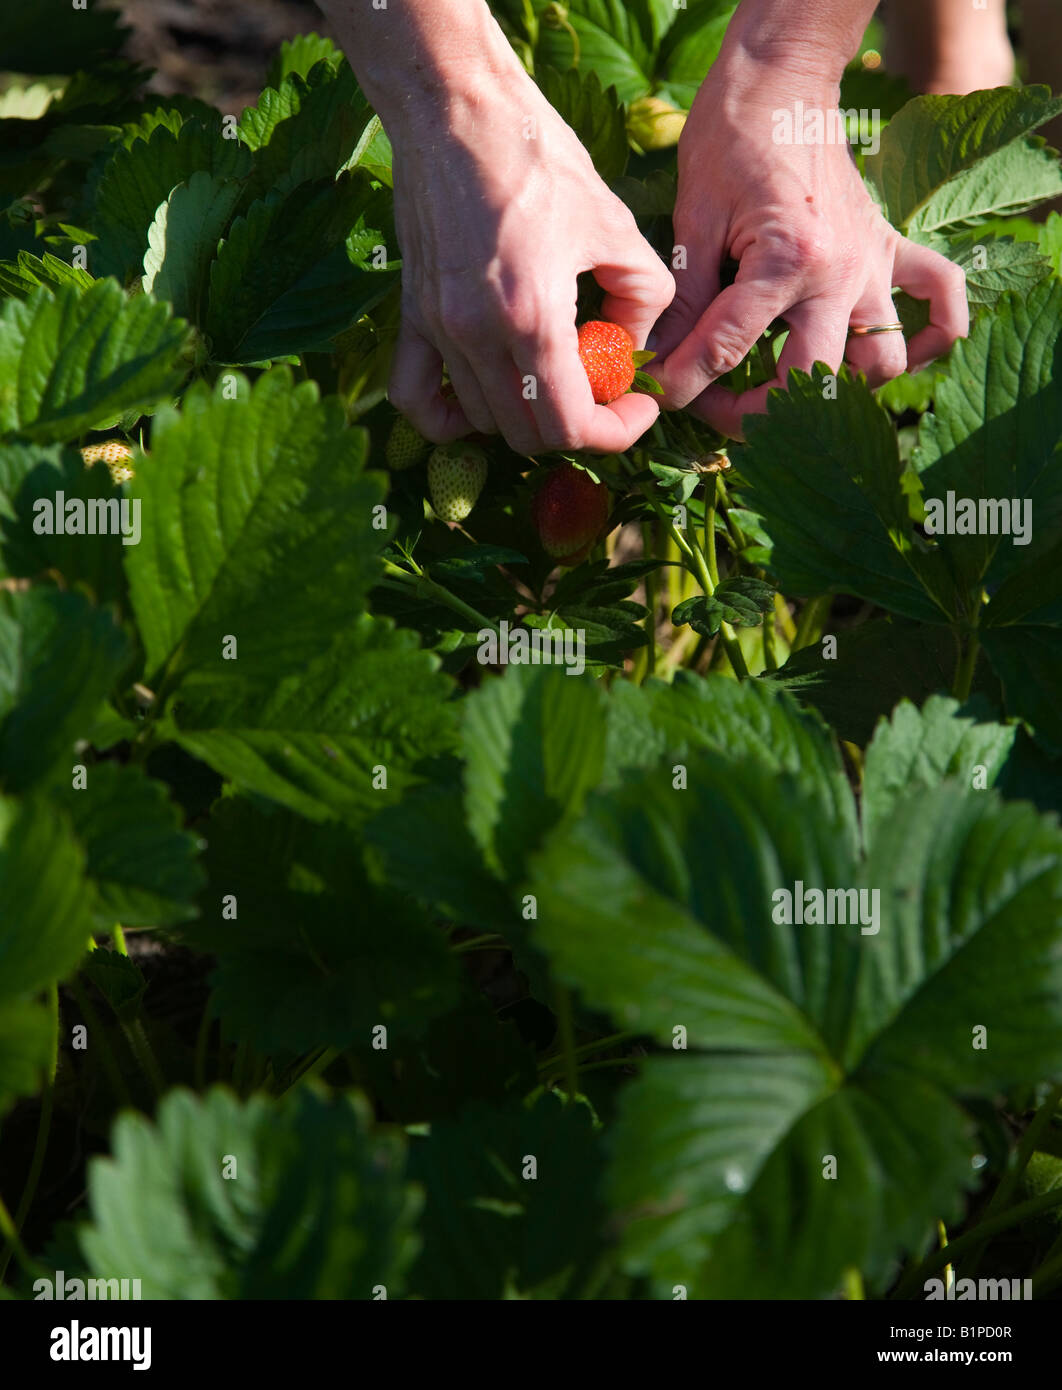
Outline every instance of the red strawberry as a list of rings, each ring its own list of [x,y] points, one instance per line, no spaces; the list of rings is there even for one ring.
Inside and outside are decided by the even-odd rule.
[[[595,402],[600,405],[609,404],[628,392],[634,381],[636,368],[633,360],[634,342],[622,326],[603,321],[592,321],[582,325],[578,331],[579,354],[590,382]]]
[[[433,509],[440,519],[449,522],[463,521],[471,512],[486,480],[488,463],[486,455],[476,446],[461,442],[434,448],[428,463],[428,482]]]
[[[395,471],[401,471],[414,466],[422,461],[427,455],[431,447],[430,442],[424,439],[411,423],[404,416],[398,415],[395,420],[387,441],[385,455],[388,466]]]
[[[562,565],[573,566],[584,560],[598,539],[610,513],[610,495],[607,486],[595,482],[585,471],[565,462],[552,470],[532,500],[532,518],[545,551]]]

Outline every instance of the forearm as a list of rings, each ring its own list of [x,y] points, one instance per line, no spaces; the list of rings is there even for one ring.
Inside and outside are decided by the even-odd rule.
[[[877,6],[877,0],[808,0],[797,8],[791,0],[742,0],[727,31],[718,62],[725,70],[739,74],[747,71],[751,90],[766,80],[774,90],[787,84],[795,94],[820,93],[824,99],[838,91],[842,72],[858,50],[861,39]]]
[[[318,6],[329,19],[366,96],[389,128],[434,124],[457,101],[474,100],[487,84],[505,83],[523,85],[527,76],[484,0],[391,0],[386,9],[374,9],[371,0],[317,0]]]

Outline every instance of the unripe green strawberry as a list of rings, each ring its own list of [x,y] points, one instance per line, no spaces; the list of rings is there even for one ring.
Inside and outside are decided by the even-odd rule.
[[[628,111],[627,126],[631,138],[645,151],[654,151],[668,148],[677,144],[687,119],[686,113],[672,106],[660,97],[648,96],[633,102]]]
[[[385,455],[388,466],[394,471],[401,471],[417,465],[426,458],[432,446],[404,416],[399,415],[395,420],[387,441]]]
[[[117,485],[134,477],[134,472],[128,461],[132,458],[132,449],[122,441],[114,440],[86,446],[80,450],[86,467],[90,467],[99,461],[103,461],[109,470],[113,482]]]
[[[621,326],[603,321],[592,321],[582,325],[578,331],[579,354],[591,385],[595,403],[602,405],[613,402],[629,390],[635,380],[634,343],[629,334]]]
[[[428,463],[428,482],[433,509],[441,520],[452,522],[462,521],[469,516],[485,483],[487,472],[487,457],[479,447],[460,441],[454,444],[439,446],[433,450]]]
[[[584,560],[598,539],[610,513],[610,495],[607,486],[595,482],[585,471],[565,462],[552,470],[532,501],[532,518],[545,551],[562,565],[573,566]]]

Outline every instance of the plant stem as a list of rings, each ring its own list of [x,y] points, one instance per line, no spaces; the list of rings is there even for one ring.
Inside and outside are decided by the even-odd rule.
[[[558,982],[555,991],[555,1010],[557,1018],[559,1038],[564,1060],[565,1085],[568,1093],[567,1105],[574,1104],[578,1091],[578,1078],[579,1066],[576,1054],[571,999],[567,988]]]
[[[765,670],[772,672],[777,671],[779,666],[775,649],[774,636],[774,613],[773,609],[769,612],[764,614],[763,623],[763,649]]]
[[[422,573],[413,575],[389,561],[384,561],[386,578],[378,582],[382,587],[405,591],[414,590],[419,597],[433,600],[459,614],[476,625],[478,629],[487,628],[498,634],[499,630],[497,625],[454,594]]]
[[[204,1010],[197,1034],[195,1049],[194,1073],[197,1092],[202,1092],[205,1088],[206,1055],[209,1035],[213,1021],[208,1006]]]
[[[48,989],[48,1009],[51,1028],[48,1069],[41,1096],[41,1104],[36,1143],[25,1185],[14,1218],[14,1228],[17,1241],[36,1193],[49,1140],[54,1103],[54,1090],[58,1058],[58,1036],[59,1020],[57,983],[53,982]],[[2,1281],[15,1246],[9,1237],[0,1258],[0,1281]]]
[[[5,1248],[10,1250],[26,1272],[34,1277],[47,1277],[47,1271],[31,1257],[22,1242],[17,1228],[1,1196],[0,1198],[0,1236],[4,1237],[6,1243]],[[0,1280],[2,1280],[7,1261],[5,1257],[4,1267],[0,1269]]]
[[[498,949],[505,949],[504,939],[497,933],[486,933],[458,943],[450,948],[452,953],[462,953],[486,947],[488,943]]]
[[[718,586],[719,578],[715,538],[717,494],[717,477],[713,474],[708,474],[705,487],[704,550],[708,570],[713,586]]]
[[[119,1019],[119,1024],[135,1058],[156,1097],[160,1097],[165,1089],[165,1080],[144,1029],[140,1020],[135,1018],[128,1022]]]
[[[1005,1171],[981,1216],[982,1221],[989,1218],[1008,1205],[1017,1185],[1041,1139],[1049,1127],[1062,1099],[1062,1084],[1053,1087],[1045,1101],[1039,1108],[1026,1128],[1016,1150],[1013,1164]],[[968,1260],[964,1261],[962,1273],[968,1278],[974,1275],[983,1252],[984,1242],[971,1250]]]
[[[112,929],[112,939],[115,951],[124,956],[128,956],[128,951],[126,941],[123,930],[120,924],[116,923]]]
[[[844,1274],[844,1292],[846,1300],[853,1301],[865,1301],[865,1296],[864,1286],[861,1271],[857,1268],[848,1268]]]
[[[574,1049],[574,1056],[578,1059],[630,1039],[639,1035],[632,1031],[623,1031],[583,1045]],[[563,1053],[554,1053],[540,1060],[538,1064],[538,1071],[550,1070],[557,1062],[563,1060]]]
[[[646,665],[643,680],[655,675],[656,659],[657,576],[655,571],[645,576],[647,614],[645,620],[646,635],[648,640],[645,651]],[[642,525],[643,552],[646,559],[655,558],[655,532],[652,525],[647,522]]]
[[[132,1108],[132,1101],[118,1062],[107,1040],[105,1030],[96,1012],[78,978],[74,975],[66,985],[74,997],[83,1019],[88,1028],[90,1036],[99,1040],[101,1059],[119,1108]]]
[[[795,652],[813,644],[820,638],[832,604],[832,595],[825,594],[808,601],[800,612],[790,649]]]
[[[976,631],[971,631],[967,640],[966,646],[957,666],[952,694],[962,704],[969,698],[975,669],[980,649],[979,637]]]
[[[1005,1210],[987,1221],[982,1221],[971,1231],[951,1242],[943,1249],[935,1251],[906,1275],[891,1297],[898,1300],[907,1297],[910,1292],[919,1287],[926,1277],[949,1263],[954,1263],[989,1238],[1042,1213],[1062,1205],[1062,1188],[1057,1188]]]

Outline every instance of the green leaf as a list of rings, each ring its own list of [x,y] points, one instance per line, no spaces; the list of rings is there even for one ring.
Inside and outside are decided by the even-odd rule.
[[[228,1090],[216,1087],[200,1098],[183,1089],[171,1092],[161,1101],[155,1125],[139,1114],[121,1114],[113,1129],[110,1157],[90,1160],[88,1180],[90,1223],[80,1231],[81,1248],[93,1277],[119,1277],[135,1269],[146,1299],[370,1299],[381,1284],[391,1297],[401,1295],[405,1271],[416,1250],[411,1231],[418,1204],[403,1176],[404,1147],[397,1135],[371,1130],[368,1105],[354,1094],[325,1098],[302,1089],[277,1102],[258,1096],[243,1104]]]
[[[1039,246],[1042,253],[1049,261],[1057,275],[1062,276],[1062,215],[1053,211],[1039,229]]]
[[[841,738],[862,747],[869,742],[880,717],[887,717],[899,701],[905,698],[920,706],[930,694],[951,689],[959,655],[956,639],[949,629],[879,618],[829,636],[836,645],[833,656],[827,655],[821,643],[794,653],[780,670],[764,679],[785,689],[802,702],[818,710]]]
[[[617,0],[571,0],[564,6],[567,24],[577,36],[579,54],[578,67],[584,71],[591,70],[597,74],[603,87],[615,86],[620,101],[628,102],[649,92],[652,57],[648,42],[648,14],[637,5],[626,5]],[[562,72],[575,64],[575,46],[568,28],[541,22],[534,66],[550,66]]]
[[[794,700],[767,681],[739,682],[717,675],[705,678],[680,670],[670,685],[652,678],[639,687],[625,682],[614,685],[609,698],[605,786],[614,786],[627,768],[662,768],[672,777],[677,766],[699,751],[712,750],[738,761],[753,761],[775,774],[794,777],[807,795],[819,798],[821,818],[833,823],[853,849],[858,840],[850,787],[836,743],[819,717],[801,711]]]
[[[455,783],[432,783],[412,788],[399,803],[375,816],[365,827],[365,841],[380,854],[387,882],[403,889],[455,922],[485,931],[509,931],[514,915],[513,902],[504,884],[488,869],[483,854],[467,826],[461,787]]]
[[[68,776],[76,758],[73,744],[93,727],[101,705],[127,656],[125,638],[109,613],[91,607],[81,595],[50,589],[38,589],[16,594],[0,593],[0,783],[8,792],[21,791],[60,772]]]
[[[290,813],[229,798],[212,813],[206,865],[212,886],[204,893],[202,921],[185,935],[216,958],[214,1009],[221,1013],[227,1032],[266,1053],[302,1053],[322,1044],[364,1052],[374,1047],[374,1028],[386,1026],[388,1053],[394,1043],[421,1037],[430,1023],[457,1004],[461,974],[442,931],[400,894],[369,883],[359,842],[343,827],[314,825]]]
[[[1004,768],[1018,732],[1018,728],[962,716],[958,701],[948,697],[932,696],[920,711],[906,699],[894,709],[890,722],[881,722],[866,752],[861,805],[865,843],[871,847],[878,824],[887,821],[897,803],[914,787],[933,788],[949,777],[956,777],[966,787],[983,788],[994,786]]]
[[[267,88],[278,88],[286,77],[295,72],[305,79],[318,61],[325,61],[335,67],[344,61],[343,56],[330,39],[311,31],[283,41],[269,68],[266,79]]]
[[[254,152],[252,173],[246,188],[246,204],[265,197],[276,188],[286,194],[304,180],[332,180],[351,158],[374,117],[346,60],[337,65],[321,60],[304,78],[297,73],[288,74],[277,88],[266,88],[255,107],[244,109],[238,128],[240,140]]]
[[[320,263],[341,250],[352,226],[387,244],[383,233],[369,233],[362,220],[368,211],[379,211],[379,202],[364,175],[355,173],[301,185],[286,195],[276,191],[251,206],[245,216],[236,219],[211,268],[206,331],[212,341],[215,360],[249,364],[313,347],[334,330],[334,321],[326,303],[323,323],[319,304],[300,318],[296,309],[300,283],[312,273],[321,274]],[[388,291],[394,276],[379,272],[358,271],[340,261],[329,264],[324,285],[311,283],[305,288],[335,295],[334,281],[346,295],[343,318],[363,312]]]
[[[340,815],[350,826],[399,801],[404,791],[418,780],[415,768],[421,758],[447,751],[455,741],[449,681],[431,653],[421,650],[414,633],[393,627],[390,621],[362,615],[333,638],[327,631],[324,611],[303,624],[307,634],[317,632],[321,651],[296,662],[278,650],[273,676],[264,668],[247,681],[235,662],[221,662],[184,687],[173,732],[182,746],[245,790],[254,791],[317,821]]]
[[[52,1027],[51,1017],[44,1006],[29,1002],[0,1004],[0,1118],[17,1097],[35,1093],[39,1088],[41,1076],[48,1064]]]
[[[552,826],[563,822],[579,809],[589,789],[597,784],[603,772],[605,728],[601,693],[589,679],[564,675],[547,668],[509,666],[502,678],[487,681],[465,701],[463,735],[467,823],[489,867],[517,877],[528,854]]]
[[[545,96],[578,136],[592,157],[596,170],[605,183],[611,184],[624,173],[628,161],[629,149],[623,108],[613,88],[604,91],[597,72],[570,68],[563,72],[547,67],[536,71],[536,79]]]
[[[771,567],[786,591],[809,595],[846,591],[901,615],[928,622],[946,621],[955,603],[951,585],[939,559],[917,538],[910,518],[894,426],[867,386],[844,370],[836,378],[836,399],[825,397],[827,371],[818,363],[812,376],[791,371],[788,392],[770,392],[766,416],[746,417],[747,445],[731,451],[734,464],[754,487],[748,503],[758,512],[772,541]]]
[[[975,230],[950,238],[945,254],[962,267],[966,276],[967,294],[971,307],[995,307],[1003,296],[1012,290],[1025,295],[1050,274],[1051,266],[1035,244],[1006,237],[989,237]]]
[[[232,179],[223,179],[200,169],[175,188],[166,201],[160,205],[148,232],[148,248],[144,258],[143,289],[157,299],[170,301],[175,312],[197,324],[202,322],[202,303],[209,277],[209,265],[242,192],[240,183]]]
[[[90,68],[103,58],[118,51],[131,32],[121,24],[121,16],[117,11],[95,5],[81,13],[73,12],[67,0],[39,0],[31,7],[8,9],[3,20],[3,58],[5,70],[12,72],[54,75]]]
[[[70,284],[53,293],[42,286],[24,302],[9,299],[0,310],[0,434],[18,433],[40,442],[71,440],[91,429],[105,429],[131,410],[143,411],[172,395],[184,374],[177,360],[187,336],[186,324],[170,315],[169,308],[142,297],[127,301],[115,282],[104,279],[82,291]]]
[[[92,928],[85,882],[83,852],[51,805],[41,800],[15,800],[0,796],[0,1000],[5,1004],[36,993],[73,969],[82,954]]]
[[[662,1289],[683,1281],[693,1297],[818,1298],[836,1291],[846,1268],[858,1267],[874,1282],[884,1281],[900,1252],[921,1249],[936,1219],[955,1220],[974,1181],[972,1125],[959,1100],[1054,1072],[1062,1062],[1062,833],[1026,805],[1004,805],[990,792],[961,792],[953,783],[910,789],[876,825],[870,857],[860,864],[792,778],[713,755],[693,755],[686,788],[675,791],[667,769],[629,776],[619,792],[590,798],[584,818],[553,837],[533,865],[539,915],[533,931],[560,977],[623,1027],[648,1032],[673,1056],[648,1061],[644,1076],[625,1092],[613,1148],[609,1197],[625,1224],[622,1250],[631,1273],[649,1273]],[[838,924],[818,923],[810,893],[840,890]],[[799,925],[785,909],[797,901],[806,909]],[[978,1024],[987,1028],[988,1049],[976,1046]],[[829,1155],[837,1161],[835,1178],[823,1169]],[[851,892],[865,892],[856,912]]]
[[[502,1299],[512,1288],[527,1297],[546,1281],[577,1268],[596,1253],[599,1227],[605,1214],[596,1190],[602,1165],[600,1142],[587,1104],[568,1107],[555,1095],[543,1094],[529,1107],[511,1101],[506,1108],[470,1105],[453,1118],[432,1125],[430,1137],[413,1139],[410,1154],[410,1174],[422,1183],[427,1197],[421,1227],[425,1244],[408,1280],[413,1293],[427,1299]],[[534,1181],[526,1178],[529,1157],[537,1163]],[[551,1288],[540,1296],[558,1297]]]
[[[1017,213],[1062,193],[1062,173],[1056,156],[1031,132],[1062,112],[1062,99],[1052,97],[1047,86],[982,90],[963,96],[922,95],[911,101],[893,119],[883,133],[879,152],[865,159],[865,167],[891,223],[916,239],[952,227],[966,225],[993,214]]]
[[[20,250],[16,261],[7,261],[0,263],[0,294],[14,296],[20,299],[26,299],[32,291],[42,285],[55,289],[63,285],[70,284],[82,291],[94,283],[93,277],[86,271],[73,266],[46,251],[42,259],[24,250]]]
[[[94,928],[104,932],[118,923],[124,926],[162,926],[184,921],[196,914],[195,898],[203,879],[197,864],[197,839],[182,828],[182,818],[162,782],[145,777],[137,767],[102,761],[89,767],[83,789],[64,787],[55,794],[86,853],[86,873],[95,885]]]
[[[665,39],[657,64],[657,74],[664,82],[671,97],[687,108],[691,106],[709,67],[714,63],[736,6],[733,0],[703,0],[700,4],[675,12],[676,18]]]
[[[956,343],[947,373],[937,386],[933,413],[922,418],[915,458],[925,504],[934,525],[948,524],[948,500],[971,499],[977,512],[975,534],[937,534],[934,538],[961,590],[996,584],[1014,572],[1042,563],[1043,553],[1062,536],[1062,474],[1055,449],[1062,434],[1062,284],[1052,279],[1023,296],[1008,295],[993,314],[978,321],[969,338]],[[1014,523],[1011,498],[1019,503],[1017,526],[1028,516],[1032,526],[1024,538],[1006,534]]]
[[[677,606],[672,615],[672,622],[677,625],[689,624],[696,633],[708,636],[716,636],[723,622],[742,627],[754,627],[760,625],[764,614],[773,608],[775,591],[771,585],[748,576],[739,576],[720,583],[710,598],[702,595],[685,601]]]
[[[132,275],[141,276],[150,229],[162,204],[166,203],[176,186],[185,183],[199,171],[222,181],[245,178],[252,160],[246,148],[238,140],[223,138],[220,112],[213,121],[188,120],[175,133],[165,125],[158,125],[146,139],[139,139],[114,154],[100,176],[95,192],[95,214],[92,226],[100,240],[93,244],[90,262],[96,275],[116,274],[123,283]]]
[[[125,600],[123,516],[114,510],[125,494],[101,461],[89,468],[75,448],[17,442],[0,446],[0,575],[32,579],[51,571],[62,578],[68,588],[77,587],[91,595],[97,603]],[[67,530],[67,523],[80,522],[80,513],[70,503],[84,507],[84,524],[98,527],[96,503],[104,504],[98,515],[115,528],[99,535]],[[127,535],[135,534],[136,519],[127,508],[124,520]],[[42,518],[52,520],[52,533],[36,529]],[[55,533],[55,521],[62,515],[63,533]],[[59,492],[63,497],[61,512],[57,512]]]
[[[99,991],[118,1019],[129,1024],[138,1017],[147,983],[140,968],[129,957],[114,950],[98,948],[88,952],[80,971]]]
[[[151,455],[142,462],[130,490],[143,503],[142,537],[127,557],[130,593],[144,643],[149,686],[166,671],[170,684],[192,677],[215,682],[226,668],[232,680],[264,682],[267,688],[322,654],[340,627],[361,611],[365,593],[377,572],[376,554],[387,535],[373,529],[373,508],[382,498],[384,479],[363,472],[367,441],[363,431],[347,429],[337,401],[320,402],[315,383],[294,384],[284,368],[261,377],[249,393],[244,382],[236,399],[226,399],[222,381],[213,395],[203,384],[185,394],[181,411],[161,411],[154,424]],[[236,659],[224,659],[223,644],[229,635],[236,639]]]
[[[1062,709],[1059,704],[1058,693],[1062,679],[1062,629],[1058,626],[1029,623],[985,628],[982,632],[982,644],[1002,684],[1007,714],[1027,720],[1041,742],[1053,753],[1062,752]]]

